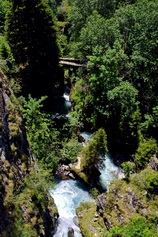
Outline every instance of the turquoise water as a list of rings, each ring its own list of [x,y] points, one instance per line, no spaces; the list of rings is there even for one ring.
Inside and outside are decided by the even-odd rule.
[[[82,183],[82,182],[75,180],[62,180],[56,185],[54,189],[50,190],[50,193],[54,199],[56,206],[57,206],[59,215],[58,222],[57,232],[55,233],[54,237],[67,237],[68,230],[71,226],[74,230],[75,237],[80,237],[82,236],[79,228],[77,224],[77,219],[75,210],[79,205],[82,202],[93,201],[93,200],[89,193],[89,188]]]
[[[108,152],[105,156],[105,160],[104,158],[103,163],[99,170],[101,173],[100,177],[99,178],[100,184],[103,190],[107,190],[108,192],[108,188],[112,180],[117,179],[118,175],[119,169],[114,163],[112,160],[112,159],[109,153]]]
[[[82,237],[82,235],[79,228],[77,223],[77,219],[75,210],[79,205],[82,202],[93,201],[93,200],[89,192],[90,189],[83,183],[77,180],[62,180],[56,184],[55,188],[50,190],[50,194],[51,194],[54,200],[58,210],[59,216],[57,226],[57,230],[54,236],[55,237],[67,237],[69,228],[73,228],[75,237]],[[103,190],[108,190],[108,187],[111,181],[117,178],[118,172],[118,168],[113,162],[110,156],[111,155],[107,153],[103,159],[104,159],[101,166],[99,170],[101,173],[99,180]],[[84,145],[88,145],[88,141],[92,139],[92,134],[87,132],[82,132],[81,135],[84,139],[85,140]]]

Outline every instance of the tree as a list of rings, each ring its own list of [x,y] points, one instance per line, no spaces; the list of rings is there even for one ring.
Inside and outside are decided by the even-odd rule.
[[[102,157],[105,156],[105,155],[107,151],[107,140],[106,131],[105,133],[104,129],[100,128],[95,134],[93,138],[93,140],[89,141],[88,145],[81,151],[82,158],[81,165],[83,170],[88,174],[93,174],[93,172],[95,169],[99,169],[99,165],[100,166],[102,161]]]
[[[123,44],[125,53],[129,56],[129,62],[126,78],[134,83],[135,88],[139,90],[139,99],[141,108],[141,112],[145,113],[149,113],[152,111],[152,107],[157,105],[157,88],[158,84],[157,75],[157,55],[158,45],[157,41],[158,33],[157,29],[158,27],[157,17],[158,7],[158,1],[149,1],[143,0],[136,3],[125,8],[121,8],[117,11],[116,16],[116,26],[120,33],[120,38],[122,38],[124,43]]]
[[[100,14],[104,17],[107,18],[109,18],[113,15],[116,8],[116,3],[117,5],[118,0],[105,0],[107,1],[103,0],[97,0],[97,10],[99,13]]]
[[[71,25],[70,30],[72,40],[76,40],[76,42],[80,33],[81,28],[83,27],[86,22],[87,17],[90,16],[95,8],[96,4],[96,0],[85,0],[83,5],[83,1],[81,0],[76,0],[72,2],[72,7],[70,12],[69,19]]]
[[[63,79],[60,68],[58,66],[58,57],[59,51],[58,46],[56,40],[56,33],[54,28],[54,24],[53,20],[52,11],[48,4],[46,0],[25,0],[21,1],[17,0],[10,0],[9,9],[7,14],[6,25],[6,29],[7,37],[11,47],[17,64],[23,68],[22,73],[24,80],[23,82],[26,86],[26,91],[36,97],[39,97],[43,95],[50,95],[61,92],[61,88],[63,84]]]
[[[109,111],[110,113],[114,113],[114,116],[118,116],[121,118],[122,122],[125,122],[130,116],[135,111],[136,111],[138,104],[137,100],[138,94],[138,90],[133,87],[132,84],[126,81],[122,81],[120,84],[113,89],[108,91],[107,95],[109,107]]]
[[[42,102],[47,98],[43,96],[39,99],[38,100],[33,98],[29,95],[29,99],[27,102],[24,97],[20,97],[23,108],[22,110],[24,119],[25,119],[25,123],[27,131],[28,140],[33,153],[38,161],[42,166],[45,169],[51,171],[51,172],[56,170],[58,164],[59,158],[58,156],[60,143],[59,140],[59,133],[53,126],[53,122],[49,119],[48,119],[46,114],[40,111],[43,106]]]
[[[2,33],[4,29],[5,17],[7,6],[7,4],[8,0],[0,0],[0,32]]]
[[[105,19],[99,15],[97,11],[94,11],[93,14],[88,17],[85,25],[81,30],[79,39],[78,48],[78,55],[84,59],[88,56],[92,55],[93,51],[93,47],[94,48],[99,45],[100,46],[106,46],[106,32]]]
[[[94,48],[93,55],[88,57],[89,59],[88,65],[89,67],[89,72],[87,80],[88,83],[90,88],[88,90],[89,100],[87,100],[88,102],[87,109],[89,109],[90,113],[89,113],[91,118],[94,118],[92,122],[94,127],[99,126],[100,122],[101,119],[104,124],[105,127],[105,120],[109,117],[107,93],[114,88],[119,85],[122,80],[122,75],[118,72],[123,69],[122,68],[124,64],[124,63],[127,59],[127,54],[126,56],[121,48],[120,42],[116,41],[112,49],[109,47],[106,51],[101,47],[97,46],[99,47]]]

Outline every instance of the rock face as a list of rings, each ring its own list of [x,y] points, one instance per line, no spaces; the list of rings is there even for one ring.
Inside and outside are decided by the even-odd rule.
[[[52,232],[57,218],[57,212],[53,201],[47,193],[47,191],[42,184],[42,182],[39,177],[36,162],[30,152],[22,117],[21,117],[18,100],[17,100],[9,86],[6,78],[2,72],[0,72],[0,236],[10,236],[14,237],[18,236],[22,236],[23,231],[29,235],[27,236],[52,236]]]
[[[91,236],[96,236],[98,237],[107,236],[112,227],[122,226],[126,226],[135,218],[140,217],[144,217],[148,221],[152,223],[153,219],[157,219],[158,215],[158,201],[158,194],[157,190],[158,178],[157,170],[155,170],[156,166],[153,166],[153,170],[151,167],[151,161],[148,167],[138,173],[131,175],[128,181],[124,180],[116,180],[112,181],[108,192],[100,194],[97,198],[95,204],[82,204],[78,209],[77,216],[78,214],[79,225],[82,232],[85,235],[90,232]],[[153,162],[156,162],[155,158]]]

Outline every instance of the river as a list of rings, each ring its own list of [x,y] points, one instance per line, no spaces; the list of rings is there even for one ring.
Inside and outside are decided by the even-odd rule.
[[[57,226],[57,230],[55,234],[54,233],[54,237],[69,237],[68,233],[70,233],[70,231],[74,232],[74,236],[75,237],[82,237],[82,235],[78,226],[77,218],[75,210],[79,205],[81,202],[94,201],[91,195],[90,194],[90,188],[83,183],[83,182],[76,180],[72,180],[68,179],[70,180],[61,180],[57,182],[54,188],[50,190],[50,193],[54,200],[58,210],[59,216]],[[100,176],[100,183],[103,189],[108,191],[108,187],[110,183],[112,180],[117,178],[118,172],[118,167],[114,165],[114,164],[110,156],[110,154],[106,154],[104,158],[102,166],[100,168],[101,175]],[[83,145],[87,145],[88,141],[92,139],[92,134],[87,132],[84,132],[80,134],[84,139],[85,141]],[[65,93],[63,97],[64,97],[65,101],[65,105],[70,107],[71,106],[69,100],[69,94]]]
[[[80,230],[78,226],[77,219],[75,211],[76,207],[82,202],[93,201],[93,200],[89,192],[89,188],[86,185],[81,182],[77,180],[63,180],[56,184],[55,188],[50,190],[50,193],[54,199],[56,205],[58,210],[59,215],[58,222],[57,231],[54,236],[55,237],[67,237],[68,235],[68,231],[71,227],[74,231],[74,236],[76,237],[80,237],[82,236]]]

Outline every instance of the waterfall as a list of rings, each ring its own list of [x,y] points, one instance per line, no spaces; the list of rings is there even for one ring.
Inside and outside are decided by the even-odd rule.
[[[109,186],[111,181],[118,178],[119,170],[119,169],[114,163],[111,157],[110,153],[108,153],[104,155],[106,156],[104,157],[102,157],[103,162],[102,163],[99,169],[99,170],[101,174],[99,178],[100,184],[103,190],[109,191],[108,190],[108,186]],[[85,142],[84,141],[84,145],[87,145],[88,141],[89,141],[94,138],[93,137],[92,133],[86,132],[82,132],[80,135],[84,138]]]
[[[65,91],[63,95],[64,96],[54,96],[52,102],[52,114],[51,119],[54,120],[60,120],[65,118],[66,120],[68,116],[69,118],[69,112],[71,108],[70,95],[69,97],[70,89],[69,87],[65,87]]]
[[[66,101],[70,101],[70,97],[68,93],[67,95],[66,91],[63,95],[63,97],[64,97]]]
[[[57,230],[54,236],[55,237],[67,237],[68,235],[68,231],[71,229],[75,230],[74,231],[74,236],[76,237],[80,237],[82,236],[80,230],[78,226],[77,219],[75,211],[76,207],[82,202],[93,201],[93,200],[89,193],[89,189],[86,185],[81,182],[76,180],[61,180],[55,187],[55,188],[50,190],[50,193],[53,198],[58,209],[59,216]]]
[[[77,219],[75,211],[76,207],[82,202],[93,201],[92,197],[90,196],[88,187],[85,186],[82,182],[75,180],[63,180],[56,184],[55,188],[50,190],[50,192],[53,198],[58,209],[59,214],[57,230],[54,236],[55,237],[67,237],[68,235],[68,231],[71,229],[75,230],[74,231],[74,237],[80,237],[82,236],[79,228],[77,223]],[[118,172],[118,168],[113,162],[109,153],[107,153],[99,170],[101,173],[100,178],[99,176],[100,182],[101,187],[102,186],[103,190],[108,190],[109,185],[112,180],[117,178]],[[84,140],[83,145],[87,145],[88,141],[92,140],[92,134],[87,132],[82,132],[80,135],[82,136]]]
[[[107,153],[99,170],[101,173],[100,177],[99,178],[100,184],[103,189],[104,190],[108,190],[109,185],[112,180],[117,179],[118,175],[119,169],[114,163],[109,153]]]
[[[65,99],[64,105],[66,109],[67,112],[66,117],[69,118],[70,113],[69,112],[71,108],[70,95],[70,89],[71,88],[67,87],[66,86],[65,91],[63,95],[64,100]]]

